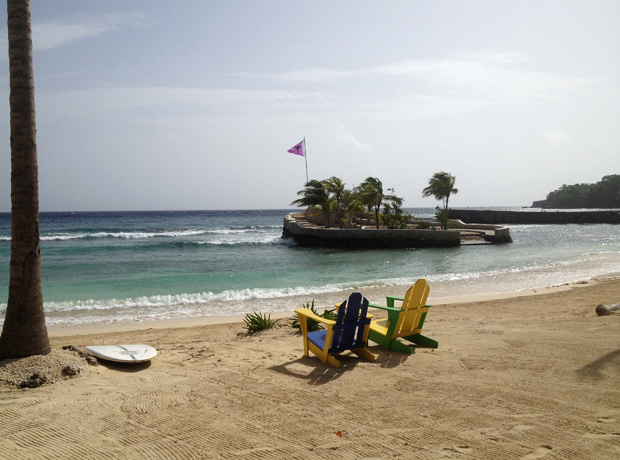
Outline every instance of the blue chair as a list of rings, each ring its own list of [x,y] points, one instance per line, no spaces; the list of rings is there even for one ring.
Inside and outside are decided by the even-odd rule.
[[[340,362],[332,355],[350,350],[357,355],[373,362],[377,357],[366,349],[372,315],[367,313],[369,301],[358,292],[353,292],[348,299],[338,305],[337,317],[336,321],[326,319],[317,315],[309,309],[301,308],[295,310],[298,316],[303,336],[304,346],[304,356],[309,356],[309,351],[316,355],[323,363],[328,363],[336,367],[340,367]],[[327,330],[308,331],[307,318],[311,318],[327,326]]]

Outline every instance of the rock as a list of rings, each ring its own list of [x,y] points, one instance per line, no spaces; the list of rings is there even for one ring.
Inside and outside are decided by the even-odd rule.
[[[97,358],[91,355],[87,355],[86,357],[85,355],[85,359],[89,365],[98,366],[98,363]]]
[[[62,374],[68,376],[73,376],[82,374],[84,371],[84,369],[78,366],[72,365],[67,365],[62,369]]]
[[[613,314],[616,311],[620,311],[620,303],[619,303],[609,306],[602,304],[597,305],[595,309],[596,314],[599,316],[604,316]]]
[[[35,373],[27,380],[22,381],[19,385],[20,388],[36,388],[46,383],[47,380],[45,376],[41,376],[37,373]]]
[[[71,345],[67,345],[69,346],[62,346],[62,349],[65,350],[71,351],[77,353],[81,356],[82,352],[75,347]]]

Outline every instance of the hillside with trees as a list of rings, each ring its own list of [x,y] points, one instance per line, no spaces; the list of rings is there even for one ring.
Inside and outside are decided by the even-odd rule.
[[[620,174],[604,176],[601,181],[594,184],[584,184],[564,185],[558,189],[549,193],[545,200],[535,201],[531,207],[562,209],[587,208],[620,208]]]

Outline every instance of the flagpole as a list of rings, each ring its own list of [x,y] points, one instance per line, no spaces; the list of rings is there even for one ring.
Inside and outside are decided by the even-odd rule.
[[[308,176],[307,159],[307,153],[305,141],[305,136],[303,139],[303,149],[305,161],[306,171],[307,181],[306,183],[310,182],[309,181]]]

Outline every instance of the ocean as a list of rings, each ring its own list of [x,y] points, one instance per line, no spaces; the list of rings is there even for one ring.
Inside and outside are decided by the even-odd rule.
[[[326,306],[353,290],[370,290],[381,287],[402,295],[406,286],[425,276],[431,287],[431,299],[458,295],[508,292],[620,274],[620,225],[510,225],[513,244],[428,249],[344,250],[299,247],[291,240],[281,238],[283,217],[292,210],[40,213],[44,305],[48,327],[54,328],[141,322],[243,314],[253,311],[289,311],[315,299]],[[0,314],[4,315],[8,295],[10,248],[10,213],[0,213]],[[407,212],[420,217],[432,217],[433,208],[409,208]]]

